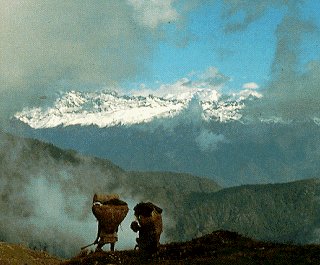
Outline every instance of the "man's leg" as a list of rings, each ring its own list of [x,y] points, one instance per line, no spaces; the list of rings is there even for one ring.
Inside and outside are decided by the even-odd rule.
[[[100,241],[97,246],[96,249],[96,251],[102,251],[102,248],[104,245],[105,244]]]
[[[114,251],[115,243],[110,243],[110,251]]]

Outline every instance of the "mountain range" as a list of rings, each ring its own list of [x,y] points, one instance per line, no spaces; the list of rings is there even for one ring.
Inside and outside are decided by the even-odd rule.
[[[51,143],[61,148],[75,150],[82,154],[107,159],[129,171],[159,171],[182,172],[210,178],[223,186],[285,182],[315,177],[319,173],[320,143],[320,128],[317,120],[293,121],[284,120],[279,117],[266,118],[256,113],[256,119],[248,114],[247,107],[261,100],[261,94],[253,89],[246,89],[238,93],[222,94],[213,89],[191,88],[180,83],[179,89],[151,95],[146,92],[138,95],[127,95],[108,91],[93,93],[68,92],[60,96],[52,106],[25,109],[15,114],[7,131],[23,137],[28,137]]]
[[[246,89],[238,93],[234,93],[227,95],[220,94],[216,89],[200,88],[188,88],[188,80],[180,80],[180,84],[177,84],[180,89],[164,93],[158,92],[151,94],[147,92],[133,92],[133,95],[124,94],[119,92],[113,91],[86,92],[72,91],[66,93],[57,98],[52,106],[27,108],[15,114],[15,118],[27,124],[34,129],[47,128],[52,128],[60,126],[69,126],[78,125],[82,126],[95,125],[101,128],[111,127],[119,125],[129,126],[135,124],[147,123],[155,119],[170,118],[179,115],[192,106],[196,105],[200,119],[207,121],[212,120],[226,121],[233,120],[239,120],[241,117],[240,110],[244,108],[246,100],[258,99],[263,96],[254,89]]]

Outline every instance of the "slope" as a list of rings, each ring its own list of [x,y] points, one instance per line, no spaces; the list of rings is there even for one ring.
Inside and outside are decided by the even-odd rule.
[[[63,265],[117,264],[203,264],[284,264],[318,264],[320,256],[320,245],[312,245],[300,246],[289,244],[280,244],[257,241],[240,235],[234,232],[220,230],[208,234],[202,237],[196,238],[190,241],[177,243],[172,243],[161,245],[158,253],[148,260],[141,260],[138,251],[123,251],[96,253],[82,253],[78,256],[63,262]]]
[[[94,239],[96,232],[96,223],[91,211],[92,198],[94,193],[117,193],[128,202],[131,209],[137,202],[150,200],[162,207],[166,213],[165,226],[176,227],[176,221],[175,206],[170,202],[175,202],[179,205],[183,202],[186,196],[192,192],[212,192],[221,188],[214,182],[204,178],[199,178],[189,175],[170,173],[148,173],[126,172],[109,161],[92,157],[83,156],[73,151],[60,149],[52,145],[35,140],[21,138],[0,132],[0,209],[2,213],[0,220],[0,240],[9,242],[22,243],[32,248],[45,249],[54,254],[64,257],[76,253],[81,245],[86,245],[89,241]],[[125,226],[122,237],[131,237],[134,241],[134,235],[127,235],[129,228]],[[134,243],[126,242],[125,238],[123,247],[129,247]],[[130,211],[126,219],[133,220],[133,215]],[[164,235],[169,239],[171,235]]]
[[[261,185],[247,185],[224,189],[214,193],[196,193],[191,195],[184,205],[184,211],[185,217],[180,220],[181,228],[180,234],[184,235],[188,238],[208,233],[215,229],[225,229],[235,231],[254,238],[270,241],[304,243],[319,243],[320,211],[320,179],[308,179],[289,183]]]
[[[61,264],[62,260],[55,257],[51,256],[47,253],[43,251],[35,251],[25,247],[21,245],[4,243],[5,242],[0,242],[0,264],[21,265],[26,265],[24,264],[33,265],[44,265],[42,264],[51,265],[56,265]]]

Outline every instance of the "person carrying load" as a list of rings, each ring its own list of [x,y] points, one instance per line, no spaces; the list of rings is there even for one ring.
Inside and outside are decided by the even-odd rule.
[[[137,220],[131,223],[131,229],[135,232],[139,232],[139,238],[136,238],[137,246],[142,253],[142,255],[148,257],[157,252],[160,244],[160,238],[163,228],[162,223],[162,219],[161,212],[162,214],[162,209],[150,202],[145,203],[143,202],[138,204],[134,208],[134,214]]]
[[[98,230],[96,239],[93,243],[97,245],[96,251],[101,251],[103,246],[110,243],[110,250],[114,251],[115,244],[118,240],[117,231],[118,233],[118,227],[127,215],[129,209],[127,203],[119,199],[119,195],[115,194],[105,195],[107,194],[94,194],[93,200],[92,211],[94,215],[98,221]]]

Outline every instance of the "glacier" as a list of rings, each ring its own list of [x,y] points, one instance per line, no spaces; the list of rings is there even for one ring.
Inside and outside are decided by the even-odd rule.
[[[259,99],[263,95],[253,89],[246,89],[236,93],[225,94],[223,95],[215,89],[201,88],[192,88],[178,89],[170,93],[162,94],[157,90],[152,94],[141,91],[136,91],[128,93],[120,93],[115,91],[105,90],[90,92],[70,91],[63,94],[55,100],[52,106],[46,108],[42,107],[24,108],[22,111],[15,113],[14,117],[18,120],[26,124],[35,129],[77,125],[86,126],[95,125],[101,128],[116,126],[129,126],[135,124],[147,123],[158,118],[171,118],[180,114],[189,107],[191,101],[197,100],[202,112],[201,117],[204,121],[213,120],[223,122],[238,120],[242,118],[241,110],[245,108],[245,101],[249,99]]]

